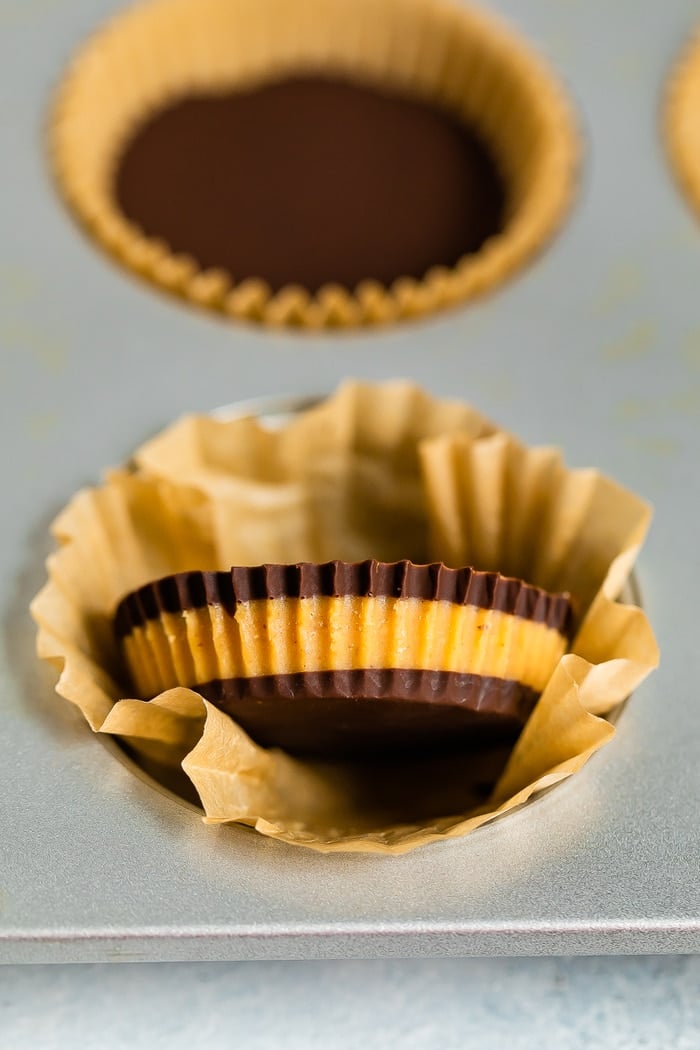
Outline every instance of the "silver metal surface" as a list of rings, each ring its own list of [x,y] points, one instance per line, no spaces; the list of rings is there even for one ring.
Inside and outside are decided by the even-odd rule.
[[[4,503],[0,565],[4,647],[0,671],[0,960],[63,961],[491,954],[686,952],[699,951],[700,648],[697,643],[700,377],[700,230],[672,182],[660,145],[658,118],[663,81],[697,10],[692,2],[647,6],[641,19],[638,4],[499,0],[490,5],[505,13],[564,70],[587,136],[587,155],[577,204],[560,236],[523,275],[483,303],[422,323],[354,336],[303,336],[230,326],[159,295],[116,268],[80,234],[54,195],[42,149],[47,102],[63,64],[78,42],[119,4],[113,0],[2,0],[1,19],[3,210],[0,243],[0,317]],[[528,806],[469,837],[397,858],[317,855],[266,840],[241,828],[204,828],[196,814],[148,786],[105,750],[69,706],[53,695],[53,675],[36,661],[27,603],[43,582],[48,522],[71,494],[179,414],[230,401],[331,389],[347,374],[371,379],[407,375],[437,394],[463,397],[531,443],[559,443],[572,466],[595,465],[652,501],[657,515],[638,567],[641,590],[661,645],[662,667],[626,705],[615,739],[578,775]]]

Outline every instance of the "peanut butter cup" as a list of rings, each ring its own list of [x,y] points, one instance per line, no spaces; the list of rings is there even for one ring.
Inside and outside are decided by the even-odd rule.
[[[47,561],[47,582],[32,604],[39,656],[59,671],[55,690],[78,708],[94,731],[122,740],[139,763],[169,787],[183,769],[201,801],[207,823],[240,822],[264,834],[304,848],[398,854],[427,842],[465,835],[579,770],[615,733],[606,717],[655,667],[659,653],[643,610],[615,602],[644,539],[651,508],[596,470],[569,470],[554,448],[528,448],[465,405],[436,399],[407,383],[347,384],[326,401],[273,431],[243,417],[215,423],[207,417],[185,417],[133,453],[128,469],[110,470],[103,483],[75,494],[52,527],[58,548]],[[336,759],[320,762],[259,745],[238,723],[240,717],[260,739]],[[408,550],[427,565],[392,564]],[[571,630],[562,592],[570,593],[575,614]],[[500,571],[446,570],[440,563]],[[494,787],[493,775],[508,753],[507,764]],[[228,565],[259,566],[223,572]]]
[[[124,597],[116,611],[115,626],[134,685],[144,700],[176,685],[191,687],[235,719],[257,742],[298,753],[341,757],[439,749],[516,738],[566,646],[571,614],[570,599],[497,574],[430,564],[333,561],[325,564],[268,565],[214,573],[183,573],[154,582]]]
[[[572,194],[578,146],[569,107],[545,65],[501,21],[469,7],[436,0],[319,0],[302,4],[263,0],[150,0],[120,14],[80,51],[60,90],[50,133],[54,170],[67,201],[98,241],[128,268],[189,302],[249,321],[310,327],[366,325],[419,316],[472,298],[500,284],[538,250],[559,224]]]

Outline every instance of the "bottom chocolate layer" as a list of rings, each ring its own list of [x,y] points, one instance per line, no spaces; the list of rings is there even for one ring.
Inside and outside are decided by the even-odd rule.
[[[262,746],[278,746],[292,753],[337,758],[348,758],[360,755],[423,754],[515,741],[538,698],[536,692],[516,681],[470,674],[434,671],[382,669],[357,670],[315,672],[217,680],[192,687],[209,701],[228,714]]]

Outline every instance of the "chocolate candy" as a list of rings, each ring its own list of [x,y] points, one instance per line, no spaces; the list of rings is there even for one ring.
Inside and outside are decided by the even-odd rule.
[[[251,90],[181,98],[148,118],[126,145],[115,170],[115,193],[121,211],[148,235],[164,239],[173,251],[192,255],[202,268],[223,268],[238,282],[250,276],[264,279],[274,291],[293,283],[314,291],[332,281],[352,289],[365,278],[388,284],[403,275],[421,279],[433,265],[454,266],[463,255],[477,251],[487,238],[502,231],[506,191],[492,156],[475,131],[434,105],[350,81],[307,75],[269,83]]]
[[[572,613],[567,595],[552,595],[518,580],[466,568],[379,562],[337,563],[237,567],[226,573],[183,573],[149,584],[124,598],[116,611],[115,628],[137,691],[145,700],[174,685],[189,686],[227,712],[261,744],[279,746],[298,753],[335,757],[415,751],[424,752],[516,737],[565,648]]]

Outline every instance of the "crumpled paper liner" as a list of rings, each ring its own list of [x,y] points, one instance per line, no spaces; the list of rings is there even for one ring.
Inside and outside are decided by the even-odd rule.
[[[49,134],[54,171],[67,202],[103,247],[133,272],[195,304],[233,317],[277,325],[319,327],[368,325],[423,315],[482,294],[508,278],[544,244],[561,222],[572,196],[579,141],[568,104],[545,64],[504,25],[488,13],[439,0],[313,0],[151,0],[121,13],[93,37],[76,57],[58,93]],[[239,280],[220,269],[202,270],[190,256],[172,253],[164,241],[147,237],[119,211],[112,192],[113,175],[123,145],[134,128],[156,110],[185,93],[229,90],[303,72],[344,76],[401,90],[447,107],[479,131],[495,156],[509,191],[504,232],[490,238],[478,252],[464,256],[454,268],[433,267],[421,281],[403,276],[388,287],[368,279],[352,290],[330,283],[314,294],[291,284],[275,293],[253,273]]]
[[[53,526],[61,548],[48,561],[49,581],[31,607],[39,627],[38,650],[61,671],[56,691],[77,705],[95,730],[119,735],[148,762],[181,764],[199,793],[208,823],[240,821],[269,836],[319,850],[400,853],[433,840],[463,835],[527,800],[532,794],[576,772],[615,732],[604,716],[625,699],[654,667],[659,657],[651,628],[641,608],[615,603],[644,537],[650,514],[642,500],[592,471],[568,471],[552,449],[528,449],[466,407],[431,399],[408,384],[345,384],[335,396],[273,433],[249,418],[220,422],[189,416],[135,453],[133,469],[113,471],[102,486],[79,492]],[[113,612],[120,597],[151,579],[177,571],[210,569],[268,561],[321,560],[329,555],[352,560],[377,543],[382,559],[403,541],[433,559],[454,563],[467,555],[482,569],[502,560],[502,569],[573,593],[578,625],[570,651],[561,659],[511,754],[480,754],[414,764],[353,767],[302,761],[255,745],[233,721],[188,689],[171,689],[149,703],[125,697],[112,626]],[[320,496],[331,495],[334,476],[338,492],[324,511],[322,535],[316,530]],[[349,497],[367,497],[369,512],[347,515]]]
[[[700,104],[700,31],[696,31],[685,47],[671,74],[667,88],[664,112],[664,135],[671,164],[677,179],[695,211],[700,213],[700,131],[698,127],[698,115]]]

